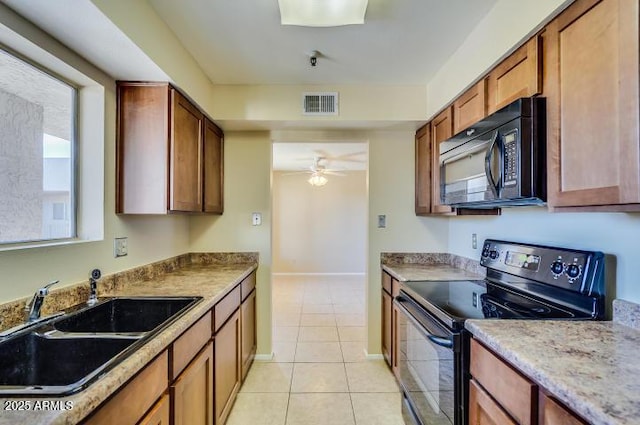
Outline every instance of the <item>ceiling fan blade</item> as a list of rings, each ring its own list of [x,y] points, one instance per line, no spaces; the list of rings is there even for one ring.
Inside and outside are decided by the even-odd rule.
[[[314,174],[310,171],[307,170],[303,171],[299,171],[284,173],[281,175],[291,175],[308,174]]]
[[[328,170],[324,170],[323,173],[324,174],[338,176],[345,176],[348,175],[342,172],[329,170]]]

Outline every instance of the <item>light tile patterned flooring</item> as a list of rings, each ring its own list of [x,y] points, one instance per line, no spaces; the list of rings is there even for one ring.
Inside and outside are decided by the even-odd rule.
[[[334,277],[302,277],[278,276],[273,278],[273,343],[274,359],[270,362],[254,362],[232,410],[227,425],[404,425],[401,414],[401,401],[398,387],[390,370],[382,360],[366,360],[365,355],[365,301],[364,278],[348,276]]]

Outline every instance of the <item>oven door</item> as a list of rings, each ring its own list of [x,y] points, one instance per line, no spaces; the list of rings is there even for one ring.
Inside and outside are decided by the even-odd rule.
[[[398,342],[397,359],[398,377],[404,394],[403,415],[408,424],[425,425],[461,425],[463,415],[455,406],[460,406],[461,388],[460,334],[453,333],[438,322],[421,307],[401,293],[393,302],[399,312],[397,319]]]

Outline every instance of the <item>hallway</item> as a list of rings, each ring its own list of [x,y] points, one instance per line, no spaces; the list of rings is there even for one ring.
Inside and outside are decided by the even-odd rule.
[[[365,284],[363,276],[273,276],[273,360],[269,362],[255,361],[239,394],[227,423],[233,425],[404,425],[400,410],[401,402],[399,389],[391,372],[383,360],[367,360],[365,356]]]

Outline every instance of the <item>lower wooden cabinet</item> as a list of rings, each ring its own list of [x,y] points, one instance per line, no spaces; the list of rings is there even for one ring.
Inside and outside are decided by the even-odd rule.
[[[166,391],[168,384],[168,354],[166,350],[140,372],[123,388],[97,410],[84,424],[89,425],[108,425],[137,424],[146,413],[162,395]]]
[[[242,376],[243,382],[253,361],[256,351],[257,345],[256,322],[256,292],[254,289],[241,304],[241,321],[242,333],[241,354]]]
[[[471,343],[470,373],[472,377],[469,383],[469,425],[524,425],[528,424],[551,425],[586,425],[587,423],[574,413],[554,400],[546,391],[501,358],[472,338]]]
[[[392,296],[383,289],[382,290],[382,298],[381,317],[382,333],[381,348],[383,356],[388,365],[392,366],[391,350],[392,344]]]
[[[163,395],[160,399],[152,409],[137,425],[170,425],[170,399],[169,395]]]
[[[240,311],[239,308],[217,332],[214,338],[214,374],[215,396],[215,425],[221,425],[225,423],[232,407],[241,382],[241,369],[240,348],[241,334]]]
[[[171,386],[170,390],[173,402],[173,425],[211,425],[213,420],[213,399],[214,395],[213,378],[213,345],[210,341]]]

